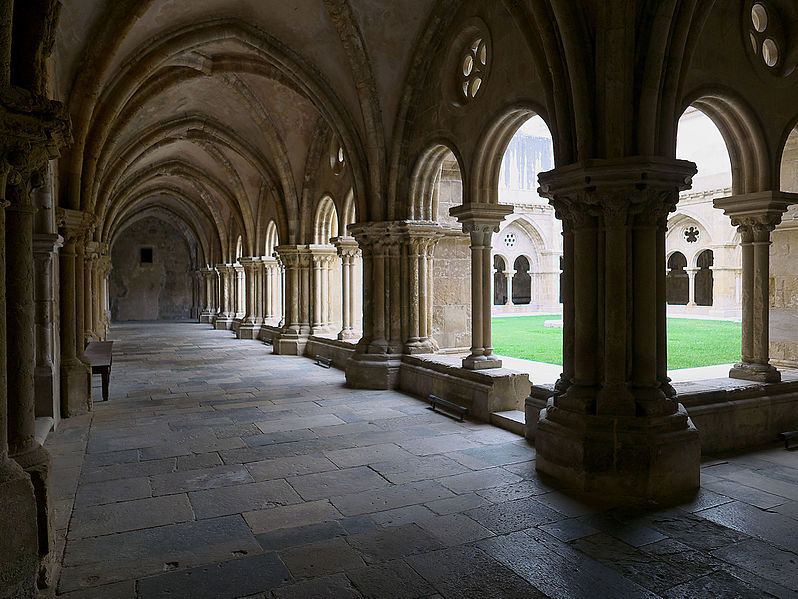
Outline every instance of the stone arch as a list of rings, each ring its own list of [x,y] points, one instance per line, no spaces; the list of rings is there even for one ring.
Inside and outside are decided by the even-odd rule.
[[[420,155],[413,170],[410,183],[409,204],[407,208],[407,218],[413,220],[438,221],[438,210],[440,175],[445,163],[455,164],[460,174],[461,185],[465,183],[465,176],[462,166],[462,160],[453,144],[446,141],[437,141],[432,144],[424,151]],[[462,194],[459,202],[462,203]]]
[[[723,88],[699,89],[688,95],[685,106],[692,105],[711,119],[725,140],[732,168],[732,193],[736,195],[771,190],[778,179],[778,173],[771,164],[768,147],[762,126],[754,110],[734,91]]]
[[[514,273],[512,279],[512,303],[515,305],[523,305],[531,303],[532,295],[532,282],[530,273],[532,266],[529,257],[522,255],[517,256],[513,264]]]
[[[779,183],[780,191],[794,193],[798,193],[798,117],[792,120],[792,124],[782,136],[779,152]]]
[[[274,220],[270,220],[266,228],[264,254],[266,257],[271,257],[275,249],[279,244],[279,236],[277,227]]]
[[[494,288],[493,305],[506,305],[509,299],[508,297],[507,264],[507,260],[502,254],[494,254],[493,259],[493,268]]]
[[[666,296],[667,304],[672,305],[686,305],[689,301],[689,278],[685,269],[687,265],[687,261],[683,253],[679,251],[674,251],[667,256],[667,265],[668,271],[666,277]]]
[[[697,255],[695,264],[698,269],[695,273],[694,282],[694,299],[696,304],[700,306],[713,306],[713,273],[711,269],[714,263],[714,255],[712,249],[704,249]]]
[[[339,231],[345,236],[348,236],[348,230],[349,226],[357,222],[357,216],[356,205],[353,192],[350,190],[345,199],[341,213],[341,219],[339,227]]]
[[[336,206],[330,195],[324,195],[317,205],[314,219],[313,238],[315,244],[330,244],[330,238],[338,236],[338,218]]]
[[[551,132],[545,112],[541,107],[530,103],[508,106],[500,111],[489,126],[480,136],[480,142],[476,150],[469,174],[467,187],[464,184],[464,196],[467,188],[467,195],[464,201],[479,203],[498,203],[498,184],[502,161],[507,147],[511,140],[523,123],[535,116],[540,116]],[[557,156],[557,139],[552,135],[552,141],[555,147],[553,155]]]

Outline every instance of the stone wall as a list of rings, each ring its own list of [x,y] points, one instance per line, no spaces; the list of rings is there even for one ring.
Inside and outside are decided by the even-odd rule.
[[[109,280],[112,320],[117,321],[140,320],[173,320],[190,318],[194,301],[192,262],[185,237],[173,226],[160,219],[149,217],[136,222],[123,231],[116,240],[111,250],[113,268]],[[142,263],[141,258],[141,248],[152,249],[152,263]]]
[[[468,235],[454,231],[439,241],[435,248],[433,258],[433,312],[432,335],[440,348],[468,348],[471,344],[470,240]]]
[[[770,359],[776,365],[798,367],[798,263],[792,250],[798,251],[798,221],[792,217],[797,216],[791,209],[785,216],[783,224],[773,232],[770,254]]]

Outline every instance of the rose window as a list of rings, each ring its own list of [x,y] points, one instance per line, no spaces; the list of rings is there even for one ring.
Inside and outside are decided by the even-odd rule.
[[[504,239],[504,243],[506,247],[510,248],[514,246],[516,241],[516,237],[514,233],[509,233],[505,235]]]
[[[462,94],[462,99],[467,102],[475,98],[484,82],[487,75],[488,66],[488,50],[486,42],[483,38],[478,38],[473,40],[463,52],[461,56],[460,65],[460,83],[459,87]]]
[[[700,233],[698,229],[693,226],[689,226],[691,227],[686,228],[683,232],[685,238],[688,243],[693,243],[697,242]]]

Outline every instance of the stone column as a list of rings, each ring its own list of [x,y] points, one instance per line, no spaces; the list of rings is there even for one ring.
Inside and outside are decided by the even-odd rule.
[[[207,267],[199,270],[203,280],[204,294],[204,306],[200,314],[199,319],[199,323],[210,323],[214,314],[213,301],[213,277],[217,274],[214,268]]]
[[[442,236],[442,229],[436,222],[414,221],[407,221],[399,230],[403,238],[403,256],[407,281],[404,301],[406,325],[405,341],[403,352],[411,354],[436,352],[438,347],[431,335],[433,297],[432,284],[432,256],[435,246]]]
[[[360,252],[357,242],[354,238],[341,236],[331,240],[335,246],[342,263],[342,328],[338,335],[339,340],[351,340],[357,337],[353,327],[354,319],[354,264],[355,258]]]
[[[106,248],[100,260],[99,276],[100,278],[100,296],[98,300],[101,321],[101,325],[103,332],[103,338],[106,339],[110,328],[111,319],[110,308],[110,300],[108,290],[108,278],[112,270],[112,263]]]
[[[35,329],[33,227],[35,209],[30,198],[31,189],[42,184],[41,174],[26,165],[20,170],[11,172],[6,198],[11,201],[6,211],[6,275],[5,279],[7,340],[6,347],[8,403],[7,410],[8,444],[9,454],[31,478],[35,494],[38,534],[39,586],[48,586],[50,579],[50,569],[55,537],[54,533],[51,484],[51,461],[49,453],[35,438]]]
[[[313,275],[312,281],[313,295],[311,333],[315,335],[329,332],[330,322],[329,316],[330,312],[329,270],[331,261],[336,255],[336,249],[332,246],[326,244],[322,245],[312,245],[308,246],[312,263]]]
[[[779,371],[769,363],[769,258],[770,234],[781,220],[783,214],[791,204],[798,203],[798,194],[766,191],[717,199],[713,201],[715,207],[723,210],[740,233],[742,249],[742,360],[731,369],[729,376],[733,378],[763,382],[778,382],[782,379]]]
[[[12,597],[36,597],[36,581],[39,567],[37,530],[37,503],[32,481],[19,464],[9,457],[8,449],[9,413],[6,359],[0,359],[0,514],[0,555],[4,556],[3,576],[0,580],[0,595]],[[5,357],[13,345],[9,343],[6,326],[6,207],[10,204],[5,200],[8,167],[3,156],[0,160],[0,282],[0,349]],[[12,3],[6,3],[1,10],[11,11]]]
[[[284,298],[285,306],[283,329],[274,342],[274,352],[278,354],[295,355],[302,355],[310,332],[310,295],[311,291],[310,276],[310,257],[308,245],[282,245],[274,248],[285,268]]]
[[[239,261],[232,265],[233,271],[234,307],[234,319],[239,322],[243,320],[247,311],[247,302],[244,267]]]
[[[77,239],[83,235],[83,213],[71,210],[58,209],[57,216],[64,243],[59,255],[60,269],[59,287],[60,291],[61,361],[60,381],[61,393],[61,410],[63,418],[83,413],[91,409],[91,379],[90,368],[78,356],[78,340],[76,290],[77,284],[76,277]],[[82,346],[82,333],[79,341]]]
[[[615,160],[593,160],[540,174],[542,195],[548,198],[563,222],[565,256],[564,372],[555,396],[541,412],[535,435],[537,469],[567,487],[586,492],[639,499],[661,497],[696,489],[699,483],[700,444],[697,432],[683,407],[665,394],[659,366],[666,361],[665,331],[659,326],[665,315],[664,280],[664,239],[668,212],[675,209],[679,191],[687,187],[696,168],[692,163],[664,158],[637,157]]]
[[[33,249],[35,265],[35,289],[36,365],[34,374],[35,380],[36,416],[50,416],[57,422],[60,418],[60,389],[57,368],[57,341],[56,337],[58,329],[55,316],[56,300],[55,296],[56,282],[54,263],[57,258],[58,250],[63,244],[63,238],[58,234],[34,234]]]
[[[92,329],[98,340],[105,340],[107,335],[104,323],[104,300],[103,296],[104,286],[102,278],[103,258],[107,252],[107,244],[99,244],[98,242],[96,259],[92,263],[92,294],[93,306],[92,310],[93,318]]]
[[[274,324],[278,321],[277,316],[279,300],[278,288],[279,268],[276,259],[268,257],[262,259],[265,271],[264,286],[264,295],[265,301],[263,318],[265,323]]]
[[[244,285],[246,293],[245,300],[245,310],[239,327],[237,333],[237,338],[253,339],[257,338],[261,325],[256,316],[256,305],[260,298],[257,292],[257,271],[260,263],[258,258],[247,257],[239,259],[244,273]]]
[[[358,242],[363,256],[363,334],[357,345],[355,353],[346,363],[345,369],[348,386],[358,388],[385,389],[394,388],[397,384],[404,340],[401,335],[401,292],[402,278],[400,252],[405,221],[388,221],[349,225],[348,230]]]
[[[463,226],[463,231],[471,235],[471,287],[472,309],[472,339],[471,354],[462,361],[463,368],[472,369],[501,368],[501,361],[494,356],[491,338],[491,310],[492,302],[490,281],[492,276],[491,245],[493,233],[498,232],[499,224],[508,214],[512,213],[512,207],[503,205],[468,203],[450,209],[450,215],[456,217]]]
[[[232,265],[224,264],[217,264],[216,269],[219,274],[219,289],[220,311],[214,321],[214,328],[228,330],[232,327],[234,312],[234,290],[233,288],[235,272]]]
[[[688,276],[688,306],[696,306],[695,297],[695,278],[696,274],[700,269],[696,267],[686,267],[685,270]]]
[[[83,267],[84,271],[84,332],[83,336],[84,340],[84,345],[91,341],[99,339],[94,330],[94,307],[95,301],[94,294],[93,279],[92,275],[97,258],[97,244],[92,241],[85,243]]]

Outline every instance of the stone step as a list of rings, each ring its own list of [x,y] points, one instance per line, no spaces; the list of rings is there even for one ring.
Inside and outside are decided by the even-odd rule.
[[[495,412],[491,413],[490,420],[491,424],[499,427],[524,437],[525,431],[525,412],[518,410],[508,410],[510,411]]]

